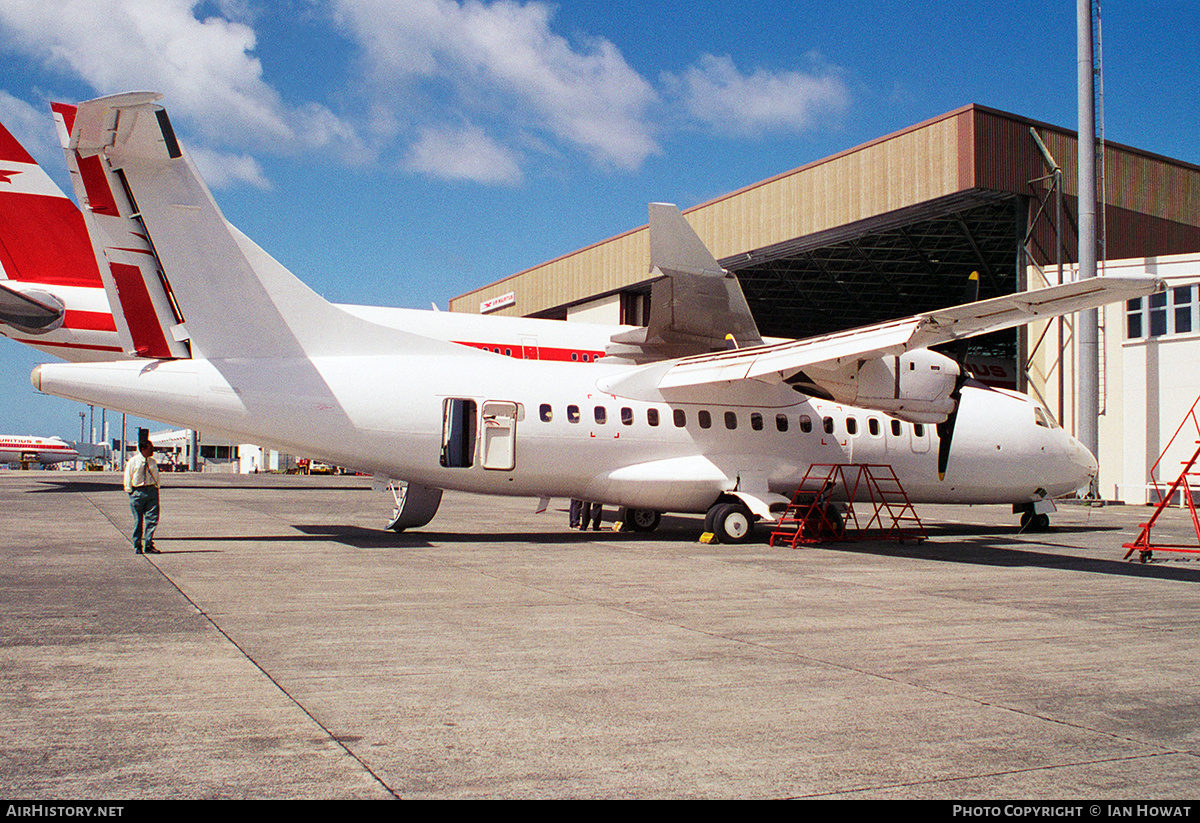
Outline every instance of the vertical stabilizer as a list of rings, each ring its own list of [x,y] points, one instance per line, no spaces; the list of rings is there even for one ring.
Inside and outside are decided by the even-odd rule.
[[[126,325],[136,344],[139,326],[146,335],[156,323],[164,332],[152,345],[166,345],[176,357],[184,340],[195,358],[307,357],[352,352],[363,354],[394,352],[405,342],[430,340],[361,321],[328,303],[232,226],[228,224],[173,129],[156,93],[136,92],[81,103],[70,118],[64,114],[65,149],[77,159],[79,185],[86,196],[96,234],[111,265],[111,281],[126,317]]]

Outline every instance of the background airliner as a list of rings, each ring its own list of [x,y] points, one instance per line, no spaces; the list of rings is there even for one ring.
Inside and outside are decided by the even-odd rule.
[[[57,437],[47,437],[0,435],[0,463],[29,463],[36,462],[47,465],[79,459],[79,453],[66,442]]]

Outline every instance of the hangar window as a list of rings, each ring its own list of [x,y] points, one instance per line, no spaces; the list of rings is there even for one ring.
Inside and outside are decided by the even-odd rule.
[[[628,426],[632,425],[634,421],[634,414],[632,408],[628,407],[622,407],[620,411],[621,419],[622,424]]]
[[[737,417],[735,412],[731,411],[726,411],[724,414],[724,420],[726,428],[730,430],[733,430],[737,428]]]
[[[826,434],[834,434],[834,420],[830,417],[823,417],[823,428]]]
[[[684,410],[680,409],[675,409],[673,412],[673,421],[675,426],[681,428],[686,426],[686,414]]]
[[[539,415],[542,422],[551,422],[553,417],[552,406],[544,403],[540,405],[539,411]]]
[[[776,426],[778,431],[785,432],[788,430],[788,417],[784,414],[777,414],[776,419]]]
[[[706,429],[710,428],[712,424],[711,415],[708,410],[700,410],[698,413],[698,421],[701,428]]]
[[[649,408],[647,411],[647,421],[650,426],[655,427],[659,426],[659,411],[654,408]]]
[[[594,418],[596,423],[602,425],[606,423],[607,417],[607,412],[605,407],[601,406],[596,406],[594,409]]]
[[[579,423],[581,418],[579,406],[575,405],[569,405],[567,408],[567,418],[569,423]]]
[[[805,433],[811,432],[813,428],[811,418],[807,415],[801,415],[799,421],[801,431]]]
[[[756,431],[761,431],[763,428],[763,418],[761,413],[753,412],[750,416],[751,428]]]
[[[1127,301],[1127,339],[1189,333],[1200,328],[1200,319],[1197,315],[1197,288],[1194,284],[1172,288],[1167,291]]]

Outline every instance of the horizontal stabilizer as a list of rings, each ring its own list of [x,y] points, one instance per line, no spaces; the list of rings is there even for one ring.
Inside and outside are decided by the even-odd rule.
[[[60,300],[47,293],[23,293],[0,282],[0,322],[30,334],[43,334],[59,328],[62,324],[64,316],[64,306]]]

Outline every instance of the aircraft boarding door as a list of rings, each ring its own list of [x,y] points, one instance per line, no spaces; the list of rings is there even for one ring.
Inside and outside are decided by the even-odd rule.
[[[512,402],[488,401],[483,404],[483,425],[482,458],[483,468],[491,470],[512,470],[515,466],[515,436],[518,412],[518,404]]]
[[[537,341],[537,337],[530,337],[522,336],[521,340],[523,352],[523,358],[529,360],[534,360],[539,359],[539,355]]]
[[[443,405],[443,430],[440,463],[443,467],[454,468],[470,468],[474,462],[476,431],[476,402],[470,399],[446,398]]]

